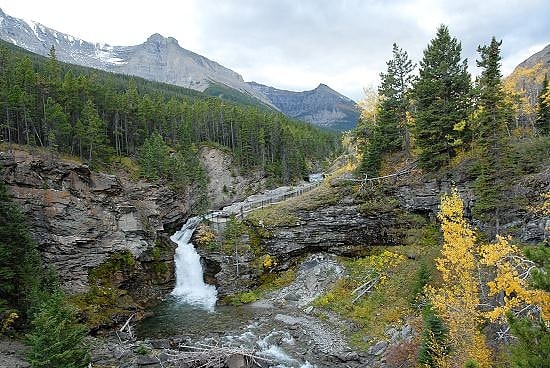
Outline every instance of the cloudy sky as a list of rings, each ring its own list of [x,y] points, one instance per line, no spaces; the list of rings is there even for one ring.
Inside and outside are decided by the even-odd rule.
[[[294,90],[309,90],[323,83],[356,100],[361,97],[363,87],[377,85],[379,73],[385,69],[385,62],[390,58],[393,41],[406,50],[415,62],[421,59],[423,50],[435,33],[437,26],[443,23],[449,26],[451,33],[462,42],[464,57],[468,58],[473,74],[477,46],[489,42],[493,35],[502,40],[503,71],[505,75],[528,56],[550,43],[550,0],[399,0],[395,1],[369,0],[168,0],[142,1],[104,0],[85,1],[59,0],[54,1],[0,0],[0,8],[15,17],[35,20],[59,31],[93,42],[103,42],[113,45],[131,45],[143,43],[150,34],[157,33],[176,38],[181,46],[210,58],[238,72],[248,81],[252,80],[279,88]]]

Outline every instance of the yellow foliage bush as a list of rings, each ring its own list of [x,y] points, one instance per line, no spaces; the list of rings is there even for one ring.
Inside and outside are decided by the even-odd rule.
[[[439,218],[444,239],[441,257],[435,261],[443,281],[441,287],[437,288],[426,286],[426,293],[438,316],[442,318],[449,330],[449,342],[452,353],[444,358],[444,366],[461,367],[470,360],[476,361],[480,367],[491,367],[492,357],[480,328],[481,324],[486,321],[506,323],[506,314],[511,311],[515,312],[532,308],[540,310],[542,318],[547,321],[550,316],[550,293],[542,290],[533,290],[529,288],[528,281],[530,271],[535,267],[534,263],[523,256],[519,249],[505,238],[497,236],[497,242],[490,244],[479,244],[473,231],[463,217],[464,210],[462,201],[457,191],[453,190],[451,194],[442,196]],[[485,281],[488,288],[488,297],[495,297],[490,310],[481,311],[480,287]],[[490,275],[489,281],[483,280],[481,275]]]
[[[277,265],[275,259],[268,254],[266,254],[263,258],[262,263],[264,270],[268,270]]]
[[[215,243],[216,237],[214,233],[207,224],[201,223],[203,224],[200,224],[197,230],[197,246],[211,248],[215,246],[216,242]]]
[[[5,317],[2,323],[2,328],[1,332],[4,333],[8,331],[15,323],[19,317],[18,313],[14,311],[12,311]]]

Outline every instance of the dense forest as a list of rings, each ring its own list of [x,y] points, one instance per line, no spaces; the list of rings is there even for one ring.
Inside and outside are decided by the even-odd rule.
[[[306,174],[312,161],[320,161],[339,148],[339,139],[337,135],[301,122],[290,120],[280,113],[257,106],[240,105],[183,88],[61,63],[57,61],[54,47],[50,51],[49,58],[43,58],[2,43],[0,50],[0,138],[6,142],[43,147],[78,157],[93,167],[99,167],[118,162],[127,157],[139,159],[141,175],[151,180],[162,178],[185,184],[204,179],[196,154],[199,144],[216,144],[229,150],[242,169],[262,168],[272,183],[287,183]]]

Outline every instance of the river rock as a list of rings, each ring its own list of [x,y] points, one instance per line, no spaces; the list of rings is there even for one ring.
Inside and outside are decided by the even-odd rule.
[[[248,367],[246,360],[243,355],[239,354],[232,354],[227,360],[226,364],[227,368],[244,368]]]
[[[152,340],[148,341],[152,348],[157,349],[170,349],[171,347],[170,341],[167,339],[159,339],[157,340]]]
[[[142,356],[139,356],[136,361],[137,366],[145,366],[153,368],[154,367],[162,367],[158,358],[145,355]]]
[[[386,341],[379,341],[374,345],[369,348],[368,351],[369,354],[377,356],[381,355],[386,349],[388,345],[388,342]]]

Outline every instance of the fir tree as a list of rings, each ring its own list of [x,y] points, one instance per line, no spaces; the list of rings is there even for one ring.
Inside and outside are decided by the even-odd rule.
[[[550,90],[547,75],[545,75],[541,92],[539,96],[537,111],[537,116],[535,124],[538,130],[541,135],[550,135]]]
[[[150,180],[157,180],[160,178],[166,178],[170,164],[169,148],[160,134],[156,132],[146,139],[140,151],[140,158],[141,172],[142,176]],[[176,157],[178,164],[173,168],[179,171],[185,169],[179,159],[180,155]]]
[[[387,72],[380,74],[381,80],[381,84],[378,91],[381,101],[378,116],[378,125],[380,128],[382,139],[383,151],[389,152],[399,150],[403,148],[409,154],[410,145],[407,121],[407,113],[409,110],[409,100],[407,95],[413,80],[411,73],[414,67],[406,52],[393,43],[393,59],[387,62]]]
[[[423,311],[423,315],[424,327],[422,331],[422,343],[419,352],[418,359],[420,363],[427,367],[431,367],[435,368],[439,367],[444,358],[448,352],[447,342],[448,336],[448,330],[445,326],[443,321],[434,312],[431,306],[427,305]]]
[[[24,216],[16,205],[11,202],[2,180],[0,180],[0,316],[6,309],[15,308],[24,318],[33,303],[33,294],[39,281],[37,272],[40,268],[39,254],[36,248],[36,244],[30,237]]]
[[[527,317],[521,318],[517,318],[510,314],[509,321],[512,334],[517,338],[512,348],[512,367],[517,368],[529,368],[550,367],[550,329],[545,322],[540,320],[534,321]]]
[[[380,170],[382,154],[397,151],[404,149],[408,157],[410,153],[410,136],[407,121],[407,113],[409,109],[409,100],[407,95],[413,79],[411,73],[414,67],[406,52],[393,43],[393,58],[387,62],[387,72],[380,74],[381,82],[378,92],[380,102],[374,123],[363,154],[362,171],[371,176],[376,176]]]
[[[502,196],[506,185],[506,178],[509,173],[507,169],[507,160],[506,155],[510,152],[510,147],[506,128],[511,116],[510,110],[505,103],[505,95],[502,87],[500,67],[500,43],[493,37],[491,43],[487,46],[477,47],[481,57],[476,64],[483,69],[476,86],[478,105],[473,123],[474,127],[474,137],[476,144],[480,147],[481,153],[477,167],[479,175],[474,184],[476,192],[476,203],[473,209],[474,215],[492,223],[497,234],[499,230],[499,218],[506,201]]]
[[[415,120],[416,143],[420,151],[420,166],[427,170],[436,170],[444,166],[455,153],[455,147],[468,139],[468,130],[463,124],[468,115],[470,84],[470,76],[467,70],[467,60],[461,61],[461,45],[456,38],[451,38],[447,27],[443,25],[438,29],[436,36],[424,51],[424,56],[420,63],[419,78],[414,87],[414,94],[417,105]]]

